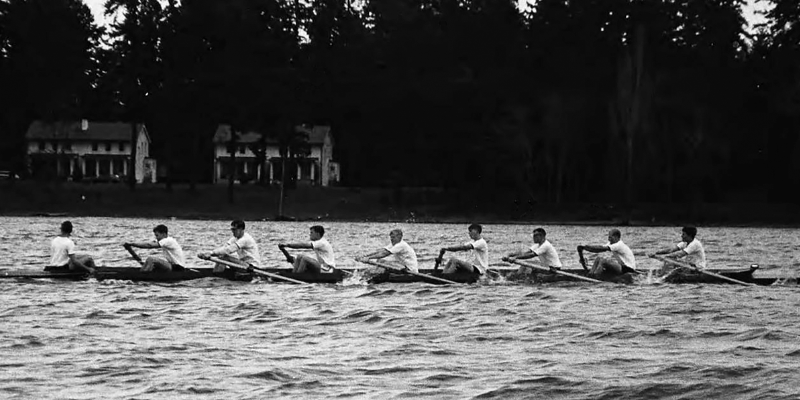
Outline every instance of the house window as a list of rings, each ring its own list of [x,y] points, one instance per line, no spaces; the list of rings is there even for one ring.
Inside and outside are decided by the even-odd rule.
[[[39,149],[40,151],[44,151],[45,149],[45,141],[39,141]]]
[[[109,151],[110,152],[112,147],[112,143],[111,142],[107,142],[105,147],[106,151]]]
[[[125,142],[119,142],[119,148],[118,148],[120,152],[123,152],[125,147]]]
[[[98,142],[92,142],[92,151],[98,151]]]

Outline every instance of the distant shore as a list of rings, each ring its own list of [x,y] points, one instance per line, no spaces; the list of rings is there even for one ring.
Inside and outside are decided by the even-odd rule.
[[[689,224],[705,226],[800,226],[800,206],[793,204],[739,203],[663,204],[637,204],[629,211],[621,205],[589,203],[553,204],[549,203],[519,204],[501,195],[489,204],[485,202],[479,206],[442,189],[420,188],[389,189],[385,188],[300,187],[287,192],[283,214],[285,219],[303,221],[413,222],[452,223],[528,223],[586,225],[615,225],[656,226]],[[186,184],[175,185],[170,192],[162,185],[140,185],[133,191],[123,184],[44,183],[25,181],[0,181],[0,216],[61,216],[66,217],[89,216],[226,220],[236,218],[248,220],[278,220],[279,188],[252,185],[236,186],[233,205],[228,201],[227,186],[202,184],[192,192]]]

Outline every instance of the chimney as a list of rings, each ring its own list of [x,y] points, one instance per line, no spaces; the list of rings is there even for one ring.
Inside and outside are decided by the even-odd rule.
[[[81,122],[81,130],[83,131],[87,131],[88,129],[88,120],[86,119],[82,119]]]

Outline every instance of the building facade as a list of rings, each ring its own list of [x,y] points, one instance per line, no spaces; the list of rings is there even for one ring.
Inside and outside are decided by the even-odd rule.
[[[131,124],[120,122],[91,122],[83,119],[82,121],[49,122],[36,121],[31,124],[26,133],[28,164],[30,176],[38,177],[110,182],[126,180],[130,173],[131,145]],[[155,182],[156,163],[149,156],[150,139],[144,124],[136,124],[136,159],[133,173],[137,182]]]
[[[279,183],[282,175],[281,170],[283,163],[277,141],[270,136],[262,137],[262,133],[252,132],[240,133],[236,141],[235,169],[237,181],[265,181],[271,184]],[[287,174],[293,174],[298,184],[326,186],[339,182],[339,164],[333,161],[334,141],[328,126],[298,126],[294,129],[298,133],[306,135],[309,151],[307,156],[299,158],[292,171],[286,171]],[[213,182],[227,182],[232,170],[229,148],[232,132],[230,125],[219,125],[214,136],[214,171]],[[265,164],[261,165],[255,150],[263,147]]]

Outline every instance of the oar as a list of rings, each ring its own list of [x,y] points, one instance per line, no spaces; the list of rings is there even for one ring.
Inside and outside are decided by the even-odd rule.
[[[657,255],[651,255],[651,259],[652,258],[671,264],[677,266],[692,269],[701,273],[720,279],[728,281],[734,283],[747,286],[756,286],[752,283],[745,282],[722,275],[701,269],[693,265],[675,260],[665,257]]]
[[[298,284],[305,285],[312,285],[309,283],[305,282],[291,278],[257,269],[254,267],[252,270],[254,273],[276,279]],[[214,257],[209,257],[208,260],[217,263],[225,265],[235,270],[246,271],[251,271],[251,270],[241,265]]]
[[[359,261],[371,265],[380,267],[397,272],[405,273],[411,275],[434,281],[441,283],[448,284],[457,284],[457,282],[437,277],[430,275],[418,273],[386,263],[384,263],[367,259],[356,259]]]
[[[603,281],[575,274],[570,273],[553,268],[550,268],[535,264],[517,260],[511,260],[507,261],[518,265],[530,267],[542,271],[547,272],[551,272],[562,275],[589,282],[596,283],[602,283]]]
[[[285,248],[284,246],[278,245],[279,249],[284,255],[286,259],[286,261],[290,263],[294,263],[295,260],[293,256],[291,256]]]
[[[128,244],[124,244],[123,247],[127,250],[134,260],[138,262],[141,265],[145,264],[144,263],[140,256],[133,250],[132,246]]]
[[[586,264],[586,260],[585,260],[581,246],[579,244],[578,248],[579,262],[585,270],[589,270]]]

